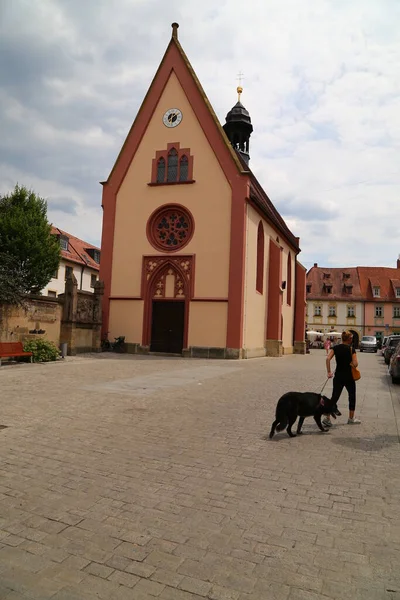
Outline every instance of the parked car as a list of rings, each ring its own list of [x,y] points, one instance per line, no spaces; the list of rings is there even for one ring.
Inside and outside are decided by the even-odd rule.
[[[377,352],[377,340],[375,336],[363,336],[360,343],[359,348],[360,348],[360,352],[367,351]]]
[[[400,344],[398,344],[390,360],[389,369],[389,373],[391,377],[392,381],[392,383],[399,383],[400,381]]]
[[[400,336],[390,336],[387,342],[387,344],[383,354],[384,358],[385,364],[389,365],[391,358],[397,347],[400,341]]]
[[[384,336],[382,343],[381,350],[382,355],[383,355],[385,348],[387,344],[387,340],[389,339],[389,336]]]

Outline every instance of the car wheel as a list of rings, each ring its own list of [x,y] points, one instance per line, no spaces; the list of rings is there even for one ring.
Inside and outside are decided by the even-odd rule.
[[[399,382],[399,380],[396,376],[395,378],[392,374],[391,380],[392,378],[392,383],[395,384]]]
[[[361,350],[360,348],[360,352],[363,352],[362,348]]]

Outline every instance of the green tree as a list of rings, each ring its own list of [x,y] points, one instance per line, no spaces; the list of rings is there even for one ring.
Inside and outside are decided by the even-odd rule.
[[[59,241],[51,232],[51,226],[47,219],[47,205],[46,201],[27,188],[16,185],[13,192],[0,198],[0,303],[18,304],[24,295],[39,293],[51,279],[53,274],[58,268],[61,255]]]

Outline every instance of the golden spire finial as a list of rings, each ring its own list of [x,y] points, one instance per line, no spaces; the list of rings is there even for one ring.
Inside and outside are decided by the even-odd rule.
[[[239,85],[237,88],[238,97],[238,101],[239,103],[241,98],[240,98],[243,91],[243,87],[241,85],[242,79],[244,78],[244,74],[240,71],[238,74],[237,78],[239,81]]]

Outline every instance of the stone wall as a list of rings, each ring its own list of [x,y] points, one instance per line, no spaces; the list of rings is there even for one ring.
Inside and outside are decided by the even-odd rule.
[[[56,298],[52,298],[37,296],[28,298],[23,307],[5,306],[0,306],[0,342],[16,342],[41,337],[53,342],[58,346],[60,342],[60,327],[62,312],[62,303]]]
[[[63,302],[63,308],[60,332],[60,343],[67,343],[68,351],[68,355],[74,355],[78,353],[94,351],[100,351],[101,341],[101,316],[102,312],[101,308],[102,298],[104,291],[104,284],[98,280],[94,287],[94,292],[79,291],[77,281],[73,274],[66,280],[65,293],[59,296]]]
[[[79,291],[76,279],[73,275],[66,280],[64,295],[60,294],[57,298],[52,298],[40,296],[27,297],[23,307],[0,306],[0,342],[23,341],[30,339],[43,338],[53,342],[59,347],[61,343],[67,343],[67,354],[72,355],[83,352],[100,351],[101,341],[101,304],[104,291],[104,283],[97,281],[93,292]]]

